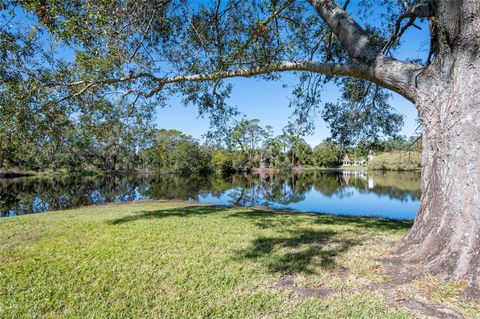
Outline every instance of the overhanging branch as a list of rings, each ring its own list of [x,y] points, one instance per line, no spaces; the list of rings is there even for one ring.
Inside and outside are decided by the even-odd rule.
[[[261,66],[242,69],[219,71],[210,73],[179,75],[171,77],[158,77],[148,73],[144,73],[134,74],[127,77],[106,79],[95,81],[81,81],[70,84],[69,86],[80,86],[78,91],[51,103],[58,103],[78,96],[85,93],[90,90],[104,86],[119,83],[132,82],[138,79],[148,79],[157,84],[150,92],[145,92],[141,95],[146,98],[150,98],[162,90],[165,85],[170,84],[184,82],[194,82],[213,81],[221,79],[239,77],[250,77],[277,72],[298,71],[303,71],[317,73],[332,76],[350,76],[359,78],[370,81],[395,91],[401,94],[410,100],[414,101],[414,92],[412,82],[415,75],[423,68],[414,64],[402,62],[383,56],[379,56],[372,64],[356,63],[346,64],[324,63],[309,61],[281,61]]]
[[[113,78],[94,81],[96,80],[77,81],[66,86],[82,86],[78,91],[62,98],[52,103],[58,103],[80,95],[92,89],[107,85],[119,83],[132,82],[138,79],[146,78],[156,83],[156,87],[149,92],[143,95],[147,98],[151,97],[159,92],[167,84],[183,82],[191,82],[212,81],[226,78],[241,77],[251,77],[275,72],[296,71],[306,71],[330,75],[361,76],[366,70],[359,65],[347,64],[321,63],[309,61],[279,61],[267,65],[243,69],[219,71],[210,73],[182,75],[161,78],[149,73],[140,73],[120,78]]]
[[[227,78],[240,77],[251,77],[275,72],[296,71],[305,71],[319,73],[333,76],[338,75],[355,76],[359,76],[366,70],[360,66],[362,65],[352,64],[345,64],[323,63],[308,61],[279,61],[267,65],[250,68],[216,72],[203,74],[182,75],[171,77],[157,79],[160,89],[166,84],[182,82],[190,82],[209,81]]]

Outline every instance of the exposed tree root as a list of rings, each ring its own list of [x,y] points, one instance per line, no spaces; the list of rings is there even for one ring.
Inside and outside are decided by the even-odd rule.
[[[348,292],[352,293],[366,291],[381,291],[395,307],[404,308],[423,316],[442,319],[463,319],[463,315],[451,308],[431,304],[399,294],[399,288],[417,279],[419,277],[410,275],[411,276],[396,276],[392,280],[359,288],[348,289],[328,288],[309,288],[299,287],[295,285],[296,276],[284,276],[278,283],[274,285],[274,288],[292,291],[300,296],[305,297],[317,296],[318,297],[327,297],[335,294]]]
[[[438,275],[443,276],[447,281],[452,279],[445,270],[434,263],[431,263],[427,266],[421,263],[413,263],[405,262],[404,259],[397,257],[393,257],[385,259],[376,259],[383,264],[386,270],[385,274],[390,276],[395,283],[400,284],[405,284],[414,280],[419,279],[427,275]],[[465,301],[480,301],[480,291],[478,282],[472,282],[472,279],[467,281],[468,286],[461,295],[461,299]]]
[[[398,300],[395,298],[391,298],[390,300],[395,306],[399,306],[413,311],[424,316],[441,319],[463,319],[464,317],[458,312],[451,308],[434,305],[426,303],[413,299]]]

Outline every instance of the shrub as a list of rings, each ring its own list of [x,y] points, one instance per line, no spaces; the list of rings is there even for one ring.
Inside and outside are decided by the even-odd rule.
[[[211,162],[212,169],[218,172],[228,172],[233,170],[232,155],[225,151],[217,151],[213,156]]]
[[[370,169],[377,170],[393,170],[404,171],[420,169],[421,167],[421,153],[414,151],[396,151],[387,153],[379,154],[369,161],[368,165]]]

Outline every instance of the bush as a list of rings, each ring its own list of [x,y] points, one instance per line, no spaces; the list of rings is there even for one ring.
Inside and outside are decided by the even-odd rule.
[[[403,171],[416,170],[421,168],[421,153],[414,151],[397,151],[393,152],[385,153],[375,156],[368,164],[369,168],[373,170],[392,170]]]
[[[329,141],[325,141],[315,147],[313,151],[313,160],[315,165],[319,167],[335,167],[339,166],[339,160],[341,153],[341,149],[334,143]]]
[[[225,151],[217,151],[213,156],[211,162],[212,169],[218,172],[229,172],[233,170],[233,166],[231,154]]]

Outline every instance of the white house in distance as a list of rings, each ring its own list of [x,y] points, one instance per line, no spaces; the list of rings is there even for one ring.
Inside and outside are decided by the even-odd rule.
[[[367,161],[365,159],[351,160],[348,155],[349,154],[345,154],[341,160],[341,161],[342,166],[363,166],[367,165]]]
[[[342,157],[341,162],[342,166],[348,166],[353,165],[353,161],[351,161],[348,155],[349,154],[346,154]]]

